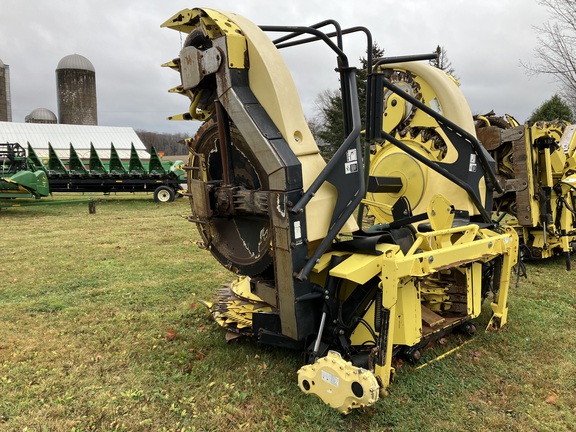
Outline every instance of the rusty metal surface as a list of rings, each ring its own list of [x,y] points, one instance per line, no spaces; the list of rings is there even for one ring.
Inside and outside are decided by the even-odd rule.
[[[532,211],[531,207],[532,203],[532,188],[528,187],[521,190],[516,190],[516,216],[520,225],[527,226],[533,226],[535,222],[532,217]],[[525,140],[521,139],[513,142],[513,148],[514,174],[517,179],[524,179],[528,183],[529,176],[528,173],[529,165],[532,166],[532,163],[528,161],[528,157]]]
[[[206,246],[212,253],[226,268],[239,274],[251,276],[262,273],[272,264],[270,222],[267,213],[267,193],[257,192],[261,188],[260,177],[244,153],[240,151],[242,137],[234,128],[230,130],[229,154],[223,156],[219,130],[216,123],[209,122],[199,131],[191,145],[193,152],[202,157],[196,159],[198,164],[203,163],[203,169],[192,171],[192,176],[198,177],[203,174],[206,178],[191,179],[191,183],[199,193],[192,197],[192,209],[198,219],[204,222],[198,225],[204,240],[210,239]],[[226,185],[223,178],[223,158],[230,161],[229,180],[234,186]],[[197,182],[201,183],[204,187],[198,186]]]
[[[478,128],[476,131],[478,139],[486,149],[490,151],[494,150],[499,147],[502,143],[502,129],[496,126],[491,126],[487,127]]]

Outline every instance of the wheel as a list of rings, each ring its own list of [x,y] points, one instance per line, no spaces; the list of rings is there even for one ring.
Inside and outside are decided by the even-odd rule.
[[[155,189],[154,194],[154,198],[155,202],[161,202],[163,203],[168,202],[172,202],[175,198],[175,191],[171,188],[167,186],[160,186]]]

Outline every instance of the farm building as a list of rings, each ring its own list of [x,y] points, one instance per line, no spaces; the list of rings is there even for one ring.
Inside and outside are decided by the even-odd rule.
[[[81,159],[88,159],[90,155],[90,147],[92,143],[99,155],[106,160],[109,156],[111,144],[113,144],[121,159],[129,159],[132,143],[137,151],[139,157],[143,160],[149,159],[150,155],[141,140],[132,128],[126,127],[91,126],[83,125],[0,122],[0,143],[20,143],[25,149],[29,143],[40,158],[48,157],[48,144],[50,143],[60,158],[68,158],[71,143]]]

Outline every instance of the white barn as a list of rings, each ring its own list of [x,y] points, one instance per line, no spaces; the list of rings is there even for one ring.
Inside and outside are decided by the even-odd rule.
[[[133,129],[129,127],[118,127],[54,124],[16,123],[12,122],[0,122],[0,143],[18,143],[27,149],[28,143],[32,146],[39,158],[48,158],[48,143],[50,143],[60,158],[68,159],[69,155],[69,148],[71,143],[81,159],[88,159],[90,155],[90,144],[93,144],[101,159],[109,159],[111,143],[113,143],[121,159],[130,159],[131,144],[133,144],[141,160],[147,160],[150,156],[143,143]]]

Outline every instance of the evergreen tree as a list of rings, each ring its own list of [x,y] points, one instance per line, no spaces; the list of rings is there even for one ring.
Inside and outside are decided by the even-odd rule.
[[[317,118],[309,122],[314,135],[319,145],[322,154],[326,159],[330,158],[346,138],[344,128],[344,123],[342,105],[342,98],[340,89],[336,90],[324,90],[316,97],[316,104],[318,112]],[[365,125],[366,103],[367,57],[360,58],[361,68],[357,73],[356,79],[358,92],[358,99],[362,124],[363,129]],[[373,43],[372,52],[373,60],[382,57],[384,53],[384,49],[380,48],[377,43]]]
[[[453,76],[454,78],[458,79],[455,74],[455,70],[452,65],[447,55],[447,50],[439,45],[438,45],[435,51],[437,55],[437,58],[429,61],[429,64],[446,72]]]
[[[319,113],[318,118],[313,121],[315,127],[311,128],[315,132],[317,143],[319,140],[320,151],[325,158],[329,159],[343,142],[345,138],[343,113],[342,108],[342,99],[340,90],[327,90],[321,92],[316,99],[316,105]]]
[[[531,122],[543,121],[562,120],[572,122],[573,120],[573,113],[569,105],[557,94],[543,103],[535,110],[533,112],[529,120]]]

